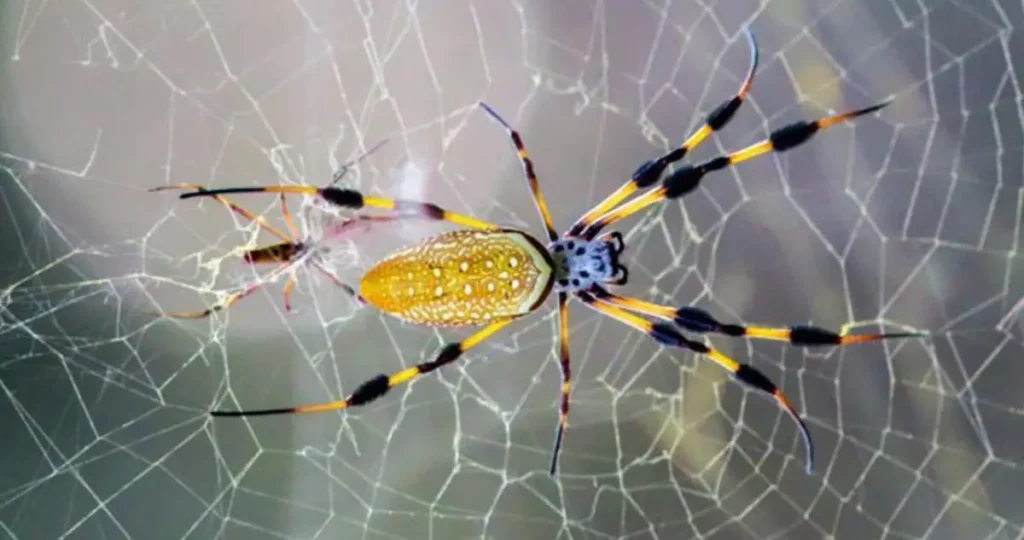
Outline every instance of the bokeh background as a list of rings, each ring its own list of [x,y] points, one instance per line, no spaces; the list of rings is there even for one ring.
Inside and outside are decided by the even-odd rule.
[[[401,538],[1003,539],[1024,537],[1024,433],[1021,224],[1024,201],[1021,4],[1005,0],[967,2],[882,0],[654,1],[276,2],[75,0],[1,3],[0,71],[0,538],[150,539]],[[908,327],[931,331],[932,337],[810,352],[775,343],[713,338],[710,343],[770,374],[807,419],[817,445],[818,468],[806,476],[795,426],[770,401],[731,382],[716,366],[689,353],[668,349],[575,303],[570,313],[574,374],[573,407],[558,479],[547,476],[559,384],[551,304],[446,369],[361,410],[305,416],[210,420],[209,408],[266,408],[339,399],[368,377],[428,359],[446,342],[467,334],[413,327],[352,304],[327,281],[301,268],[295,315],[284,312],[277,282],[212,319],[181,322],[155,318],[150,313],[201,308],[258,277],[238,260],[239,250],[272,241],[213,202],[182,201],[147,189],[168,184],[325,183],[339,166],[385,138],[388,142],[343,180],[368,192],[431,200],[453,210],[543,234],[510,141],[474,105],[485,99],[523,132],[558,227],[564,228],[628,177],[638,164],[678,144],[713,106],[734,92],[749,66],[743,27],[757,35],[762,60],[751,97],[728,128],[699,148],[695,160],[750,144],[784,123],[893,99],[882,113],[833,129],[786,155],[761,158],[707,178],[699,192],[624,222],[632,280],[624,292],[662,303],[699,305],[725,320],[832,327],[867,320],[867,331]],[[337,273],[351,282],[386,251],[450,227],[416,222],[374,228],[339,246]],[[245,196],[237,200],[282,226],[273,196]]]

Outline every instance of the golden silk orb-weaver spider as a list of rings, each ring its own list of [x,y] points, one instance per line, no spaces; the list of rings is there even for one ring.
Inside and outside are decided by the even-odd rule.
[[[737,380],[771,396],[795,420],[805,446],[807,472],[812,471],[814,454],[809,428],[773,382],[756,368],[736,361],[703,342],[687,338],[683,332],[786,341],[795,346],[835,346],[893,338],[923,337],[927,334],[914,332],[860,335],[850,335],[812,326],[764,327],[720,322],[702,308],[665,306],[611,292],[606,286],[627,284],[628,272],[620,258],[626,246],[619,232],[600,234],[604,228],[661,201],[680,198],[697,188],[705,175],[771,152],[784,152],[805,143],[816,133],[848,120],[880,110],[886,103],[811,121],[799,121],[772,131],[765,140],[695,165],[683,164],[663,178],[666,169],[730,121],[748,94],[757,68],[758,50],[752,34],[745,32],[751,51],[751,68],[737,93],[708,113],[703,125],[674,150],[642,164],[627,182],[582,217],[560,237],[555,230],[534,169],[520,135],[490,107],[482,102],[478,105],[505,130],[514,145],[547,235],[547,245],[525,231],[503,227],[449,211],[431,203],[375,197],[348,188],[283,185],[199,190],[181,194],[180,198],[219,197],[234,193],[310,194],[338,207],[357,210],[369,207],[393,212],[386,219],[417,218],[450,222],[464,228],[431,237],[381,260],[363,275],[356,297],[390,315],[412,323],[442,326],[484,326],[464,340],[445,344],[433,359],[389,374],[380,374],[359,385],[347,398],[333,402],[275,409],[210,412],[215,416],[247,416],[330,411],[366,405],[385,395],[390,389],[457,361],[464,353],[519,318],[538,310],[553,291],[558,302],[561,387],[559,415],[548,472],[555,474],[570,407],[571,379],[567,305],[570,295],[600,313],[642,331],[664,346],[686,349],[707,357],[730,372]],[[624,203],[635,192],[652,186],[660,181],[660,186]]]

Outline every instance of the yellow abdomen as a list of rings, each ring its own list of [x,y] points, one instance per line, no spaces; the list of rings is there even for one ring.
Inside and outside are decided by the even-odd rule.
[[[552,287],[552,263],[546,249],[526,233],[514,230],[463,230],[444,233],[397,252],[380,261],[362,277],[359,294],[364,300],[382,311],[413,323],[445,326],[480,325],[529,313],[545,300]]]

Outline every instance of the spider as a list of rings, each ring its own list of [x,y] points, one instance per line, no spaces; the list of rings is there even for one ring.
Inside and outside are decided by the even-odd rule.
[[[710,358],[740,382],[771,396],[794,421],[804,443],[807,473],[813,471],[814,451],[809,428],[774,383],[754,366],[737,362],[711,346],[685,336],[684,332],[785,341],[795,346],[836,346],[895,338],[924,337],[924,333],[912,332],[853,335],[814,326],[764,327],[722,322],[704,309],[691,306],[671,307],[613,293],[607,287],[626,285],[629,272],[620,259],[626,247],[621,232],[600,233],[603,229],[661,201],[677,199],[695,190],[704,176],[770,152],[785,152],[805,143],[815,134],[839,123],[879,111],[887,102],[811,121],[799,121],[772,131],[765,140],[698,164],[682,164],[665,176],[666,170],[731,120],[749,93],[758,64],[758,49],[752,33],[744,32],[750,49],[750,68],[738,91],[706,115],[705,122],[678,147],[639,166],[628,181],[574,223],[561,237],[556,231],[530,158],[519,133],[485,102],[477,105],[505,130],[515,148],[547,236],[546,244],[526,231],[500,226],[446,210],[432,203],[369,196],[350,188],[280,185],[203,189],[181,194],[182,199],[244,193],[302,194],[316,196],[332,205],[353,210],[371,208],[397,212],[386,219],[417,218],[448,222],[462,227],[426,239],[383,258],[362,276],[358,292],[345,285],[359,300],[408,323],[448,327],[472,326],[483,327],[462,341],[447,342],[431,360],[388,374],[380,374],[362,383],[345,399],[326,403],[260,410],[212,411],[212,416],[246,416],[321,412],[363,406],[384,396],[393,388],[457,361],[463,354],[518,319],[540,309],[551,294],[557,295],[561,389],[557,428],[550,456],[549,474],[555,476],[570,406],[571,379],[567,305],[570,297],[603,314],[649,335],[663,346],[685,349]],[[269,260],[296,249],[294,242],[265,249]],[[660,180],[660,186],[623,204],[632,193],[654,186]]]
[[[261,229],[280,239],[280,243],[248,250],[243,253],[242,258],[248,264],[279,263],[277,268],[252,284],[229,296],[221,302],[205,310],[192,312],[173,312],[156,314],[163,317],[186,319],[203,318],[228,307],[257,291],[267,283],[274,281],[282,275],[288,274],[283,290],[284,309],[292,313],[291,294],[297,282],[296,270],[301,266],[311,266],[351,296],[358,299],[358,295],[352,287],[343,282],[330,270],[337,265],[337,258],[349,255],[345,250],[339,250],[335,244],[354,229],[369,227],[372,223],[392,221],[401,216],[395,215],[362,215],[346,218],[340,217],[335,208],[319,208],[315,201],[302,207],[301,224],[305,233],[300,234],[289,210],[284,194],[280,194],[280,208],[288,230],[288,234],[273,226],[260,216],[247,210],[221,195],[211,195],[219,202],[243,218],[254,223]],[[369,156],[387,141],[381,141],[361,156],[343,166],[334,175],[329,187],[340,181],[347,173],[350,167]],[[173,190],[194,190],[198,192],[210,191],[205,187],[197,184],[176,184],[151,188],[150,192]]]

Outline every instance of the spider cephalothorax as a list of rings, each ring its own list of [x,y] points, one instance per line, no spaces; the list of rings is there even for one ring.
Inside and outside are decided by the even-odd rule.
[[[625,248],[621,233],[615,231],[596,240],[574,237],[559,239],[549,245],[548,249],[554,263],[554,292],[575,292],[588,290],[595,285],[606,284],[625,285],[626,268],[619,263],[619,256]]]
[[[561,385],[559,416],[549,471],[554,474],[568,417],[571,382],[567,305],[570,296],[599,312],[643,332],[662,345],[699,353],[725,369],[738,381],[772,397],[794,419],[805,442],[807,469],[811,468],[813,457],[810,432],[799,415],[768,377],[749,364],[740,364],[701,340],[688,338],[683,332],[786,341],[795,346],[826,346],[923,335],[919,333],[847,335],[812,326],[764,327],[720,322],[705,310],[693,306],[671,307],[613,293],[604,286],[626,284],[628,273],[618,259],[625,247],[621,234],[613,231],[600,236],[600,230],[663,200],[680,198],[695,190],[704,176],[766,153],[787,151],[804,143],[816,133],[838,123],[875,112],[884,104],[810,121],[796,122],[772,131],[767,138],[746,148],[694,165],[684,165],[666,174],[668,167],[729,122],[747,96],[757,67],[757,48],[750,33],[751,67],[739,91],[708,114],[704,124],[677,148],[642,165],[625,184],[576,221],[562,237],[556,233],[532,164],[519,134],[488,105],[480,103],[485,112],[505,129],[515,146],[547,235],[547,248],[527,232],[507,228],[449,211],[431,203],[366,196],[356,190],[331,186],[259,186],[196,191],[183,194],[182,198],[213,196],[242,215],[257,219],[223,197],[229,193],[269,192],[314,195],[336,207],[359,210],[369,207],[389,212],[383,215],[361,214],[351,219],[382,221],[425,219],[448,222],[469,229],[437,235],[385,258],[364,274],[359,291],[339,282],[348,292],[385,312],[412,323],[442,326],[485,326],[464,340],[446,344],[431,360],[367,380],[344,399],[327,403],[275,409],[211,412],[216,416],[242,416],[329,411],[364,405],[385,395],[390,389],[456,361],[465,353],[518,318],[538,310],[553,290],[558,300]],[[263,227],[290,245],[268,249],[265,261],[287,260],[306,250],[299,240],[288,238],[261,222]],[[202,317],[239,299],[244,292],[198,315]],[[627,201],[631,194],[659,183],[658,187]]]

